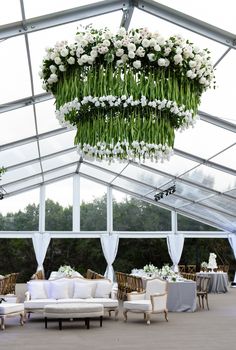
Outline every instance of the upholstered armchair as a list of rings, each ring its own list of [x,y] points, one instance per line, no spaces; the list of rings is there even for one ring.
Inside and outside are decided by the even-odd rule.
[[[127,298],[128,300],[124,302],[123,307],[124,320],[127,321],[127,313],[129,312],[140,313],[144,313],[144,318],[149,325],[150,323],[150,315],[157,313],[164,313],[165,319],[168,322],[167,298],[167,282],[157,278],[147,280],[146,289],[144,293],[132,292],[127,294]]]

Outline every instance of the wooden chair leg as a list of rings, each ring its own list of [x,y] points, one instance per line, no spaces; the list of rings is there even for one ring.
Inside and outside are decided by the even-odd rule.
[[[168,311],[166,310],[164,310],[165,319],[168,323]]]
[[[127,322],[127,312],[129,311],[125,310],[123,313],[124,317],[124,321]]]

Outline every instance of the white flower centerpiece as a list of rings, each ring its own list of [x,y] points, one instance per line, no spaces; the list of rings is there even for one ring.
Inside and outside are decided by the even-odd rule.
[[[148,264],[143,267],[143,271],[148,274],[151,275],[152,275],[159,271],[157,267],[150,263]]]
[[[149,159],[157,161],[169,158],[172,153],[176,129],[183,130],[195,124],[197,117],[196,115],[202,93],[211,86],[214,78],[214,72],[208,49],[201,50],[188,40],[176,35],[166,38],[157,32],[152,33],[146,28],[133,29],[128,32],[121,27],[115,35],[107,28],[99,30],[89,26],[76,33],[75,41],[71,44],[66,41],[58,42],[54,48],[47,48],[39,76],[43,79],[43,88],[54,95],[56,99],[56,115],[61,125],[70,128],[75,128],[77,132],[74,141],[81,156],[96,159],[117,160],[138,159],[142,160]]]
[[[163,278],[164,279],[175,282],[177,280],[178,276],[172,269],[169,265],[165,264],[167,265],[165,265],[160,269],[159,270],[159,276]]]
[[[71,266],[67,265],[62,265],[64,266],[60,266],[59,270],[58,268],[58,273],[60,273],[67,277],[71,277],[78,272],[75,271],[77,270],[74,270]]]

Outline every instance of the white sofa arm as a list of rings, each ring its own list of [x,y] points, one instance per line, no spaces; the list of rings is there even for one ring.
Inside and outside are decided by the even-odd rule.
[[[26,291],[25,294],[25,301],[29,301],[31,298],[30,292],[28,291]]]
[[[162,312],[162,311],[167,309],[167,293],[161,293],[163,294],[157,293],[150,296],[152,305],[153,312]]]

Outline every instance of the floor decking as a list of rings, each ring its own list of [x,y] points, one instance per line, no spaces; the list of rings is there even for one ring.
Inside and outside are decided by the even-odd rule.
[[[150,327],[146,325],[141,314],[137,315],[133,314],[128,314],[128,323],[123,322],[122,305],[120,312],[118,321],[115,321],[113,316],[110,320],[108,316],[104,317],[103,327],[100,329],[98,320],[91,320],[90,329],[87,330],[83,321],[67,321],[63,322],[63,328],[61,332],[58,328],[58,322],[54,321],[50,321],[48,325],[48,329],[44,329],[44,320],[38,315],[33,315],[24,326],[19,326],[19,318],[10,318],[6,320],[6,327],[5,331],[0,331],[0,350],[19,350],[44,350],[48,349],[65,350],[85,350],[89,349],[104,350],[144,350],[148,349],[167,350],[182,350],[186,349],[191,350],[199,349],[204,350],[227,350],[235,348],[236,330],[236,288],[229,288],[229,292],[225,294],[210,294],[209,299],[210,311],[198,309],[195,313],[169,313],[169,323],[165,321],[163,315],[152,315]]]

